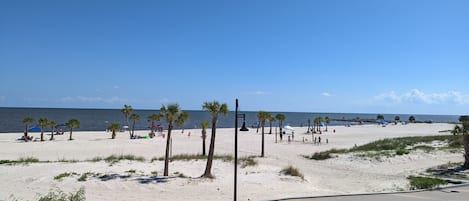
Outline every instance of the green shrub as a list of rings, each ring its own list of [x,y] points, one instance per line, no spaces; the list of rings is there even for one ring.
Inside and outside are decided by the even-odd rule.
[[[405,155],[410,153],[410,151],[406,149],[399,149],[397,150],[396,151],[396,155]]]
[[[241,165],[241,168],[244,168],[250,166],[255,166],[257,165],[257,161],[253,158],[255,158],[255,156],[247,156],[249,157],[245,157],[239,158],[238,163],[242,164]]]
[[[280,171],[281,174],[293,176],[299,177],[303,179],[304,179],[304,177],[302,173],[296,168],[292,166],[289,166],[285,168]]]
[[[40,196],[39,201],[82,201],[86,200],[85,191],[84,187],[81,187],[76,193],[72,193],[68,194],[65,193],[59,189],[58,188],[57,192],[50,192],[44,196]]]
[[[16,161],[19,163],[36,163],[40,162],[39,159],[32,157],[27,157],[23,158],[24,157],[18,159],[20,160]]]
[[[417,176],[410,176],[406,178],[410,181],[410,188],[411,190],[420,189],[427,189],[431,188],[438,187],[441,185],[446,185],[447,183],[446,181],[436,178],[423,177]]]
[[[87,173],[83,173],[77,180],[81,182],[86,181],[89,175],[90,176],[95,176],[98,174],[90,172],[85,172]]]
[[[422,150],[428,153],[429,152],[435,150],[435,148],[431,146],[424,145],[421,145],[413,147],[413,150]]]
[[[73,172],[67,173],[69,172],[64,172],[66,173],[62,173],[54,177],[54,180],[62,180],[63,178],[75,175],[79,175],[77,173]]]

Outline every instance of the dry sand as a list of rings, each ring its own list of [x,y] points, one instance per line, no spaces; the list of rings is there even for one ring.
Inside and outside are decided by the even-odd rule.
[[[43,163],[36,163],[25,165],[0,165],[0,200],[37,200],[39,194],[43,195],[54,189],[59,188],[65,192],[75,191],[81,187],[85,187],[87,200],[231,200],[233,195],[233,163],[215,160],[212,172],[217,179],[203,179],[197,178],[204,172],[205,160],[193,161],[174,161],[169,164],[169,172],[174,176],[176,171],[191,178],[172,177],[168,179],[154,179],[150,172],[157,171],[161,176],[164,168],[162,161],[149,162],[151,158],[164,156],[165,138],[129,140],[127,131],[118,133],[117,139],[110,139],[110,134],[103,131],[95,132],[74,132],[74,141],[68,141],[68,134],[57,136],[55,141],[25,143],[16,141],[23,133],[0,134],[0,160],[16,160],[22,157],[33,157],[43,160],[57,161],[63,159],[84,161],[98,156],[105,157],[114,154],[131,154],[145,157],[147,162],[122,161],[112,165],[103,161],[99,162],[88,162],[66,163],[61,162]],[[342,126],[329,127],[329,132],[322,133],[323,145],[315,145],[311,144],[311,135],[306,135],[306,127],[296,128],[295,141],[290,143],[285,140],[275,144],[275,135],[265,134],[265,158],[256,158],[258,165],[238,169],[238,200],[264,200],[288,197],[370,192],[393,191],[407,188],[407,176],[421,172],[430,167],[450,162],[463,162],[462,153],[434,152],[430,153],[416,152],[406,155],[378,160],[360,158],[347,154],[329,160],[319,161],[305,159],[302,155],[335,148],[348,148],[385,138],[408,136],[441,135],[438,131],[453,129],[451,124],[410,124],[408,125],[390,125],[383,127],[372,125],[346,127]],[[183,134],[180,129],[173,131],[173,155],[201,153],[201,129],[186,129]],[[260,155],[261,135],[256,133],[256,128],[246,132],[239,132],[239,156]],[[233,154],[234,146],[234,129],[217,129],[215,154]],[[90,172],[112,175],[116,176],[106,180],[96,178],[89,178],[83,182],[76,181],[79,176],[65,177],[61,182],[53,178],[63,172],[75,172],[79,174]],[[280,170],[290,165],[297,167],[304,175],[304,180],[297,177],[281,175]],[[132,177],[125,178],[129,170],[136,170]],[[146,135],[149,131],[137,131],[137,135]],[[40,133],[31,133],[35,137],[39,137]],[[329,144],[323,143],[327,137]],[[303,137],[309,141],[303,143]]]

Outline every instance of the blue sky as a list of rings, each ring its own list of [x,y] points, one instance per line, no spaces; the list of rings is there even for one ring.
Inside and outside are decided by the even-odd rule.
[[[241,110],[252,110],[316,112],[443,114],[469,114],[469,11],[469,1],[395,0],[391,1],[371,0],[239,1],[40,1],[4,0],[0,2],[0,106],[9,107],[121,108],[125,103],[139,109],[156,109],[167,103],[179,103],[183,109],[201,109],[201,102],[215,100],[228,103],[233,109],[235,98],[239,98]]]

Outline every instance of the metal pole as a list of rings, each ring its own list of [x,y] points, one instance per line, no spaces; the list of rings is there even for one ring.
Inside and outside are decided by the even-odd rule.
[[[236,103],[235,118],[235,142],[234,159],[234,198],[233,196],[234,201],[238,200],[237,199],[237,156],[238,138],[238,99],[236,99]]]

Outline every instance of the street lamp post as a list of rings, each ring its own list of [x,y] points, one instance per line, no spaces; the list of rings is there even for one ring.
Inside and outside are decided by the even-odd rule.
[[[235,142],[234,159],[234,197],[234,201],[237,201],[237,156],[238,138],[238,103],[238,99],[236,99],[236,103],[235,118]]]
[[[235,119],[235,138],[234,157],[234,198],[233,196],[234,201],[238,200],[237,199],[237,168],[238,150],[237,152],[238,144],[238,117],[238,110],[239,106],[238,103],[238,99],[236,99]],[[248,131],[248,129],[246,127],[245,114],[239,114],[243,119],[243,124],[241,129],[239,130],[242,131]]]

